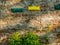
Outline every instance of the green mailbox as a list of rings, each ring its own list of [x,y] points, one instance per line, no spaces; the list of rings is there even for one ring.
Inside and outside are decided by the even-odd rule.
[[[15,13],[18,12],[23,12],[25,10],[22,8],[11,8],[11,12]]]

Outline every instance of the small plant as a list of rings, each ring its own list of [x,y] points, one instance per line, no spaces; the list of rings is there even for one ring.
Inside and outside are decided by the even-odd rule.
[[[46,40],[46,41],[47,43],[49,39],[47,35],[43,38]]]
[[[43,43],[39,42],[39,38],[33,31],[29,31],[31,32],[28,32],[20,37],[19,34],[21,33],[16,32],[13,34],[9,41],[10,45],[43,45],[41,44]]]
[[[43,29],[45,30],[50,30],[51,26],[49,24],[48,26]]]
[[[10,44],[8,45],[20,45],[20,42],[21,40],[19,35],[21,34],[19,32],[15,32],[12,36],[9,41]]]

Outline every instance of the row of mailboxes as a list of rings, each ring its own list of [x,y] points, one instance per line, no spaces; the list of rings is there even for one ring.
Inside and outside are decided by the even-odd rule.
[[[30,11],[37,11],[41,10],[42,7],[40,6],[28,6],[27,10],[28,9]],[[11,8],[11,12],[15,13],[16,12],[24,12],[25,9],[23,8]],[[60,4],[56,5],[54,7],[55,10],[60,10]]]

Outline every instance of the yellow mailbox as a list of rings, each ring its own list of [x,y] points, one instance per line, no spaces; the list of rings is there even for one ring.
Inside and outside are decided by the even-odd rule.
[[[38,11],[41,9],[40,6],[28,6],[28,10],[35,11],[37,10]]]

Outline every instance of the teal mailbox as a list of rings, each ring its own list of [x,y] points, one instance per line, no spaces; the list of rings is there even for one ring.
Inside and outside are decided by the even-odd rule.
[[[11,8],[11,12],[15,13],[18,12],[23,12],[25,10],[22,8]]]
[[[60,10],[60,4],[56,5],[54,7],[55,10]]]

